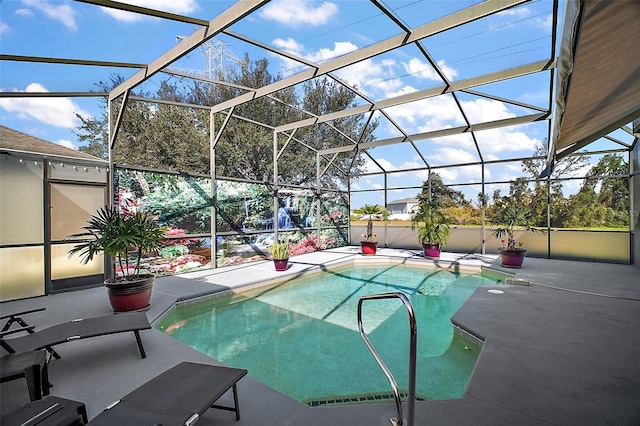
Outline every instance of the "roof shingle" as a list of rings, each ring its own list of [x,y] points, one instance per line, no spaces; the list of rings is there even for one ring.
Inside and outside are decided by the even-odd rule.
[[[0,125],[0,149],[7,149],[32,153],[39,153],[45,155],[51,155],[62,156],[72,158],[96,160],[106,161],[106,160],[47,141],[15,130],[4,126]]]

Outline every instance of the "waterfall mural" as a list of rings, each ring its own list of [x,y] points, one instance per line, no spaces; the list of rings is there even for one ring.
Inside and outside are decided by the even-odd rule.
[[[215,213],[216,244],[215,267],[266,259],[269,253],[268,248],[274,239],[274,232],[277,225],[280,240],[290,241],[292,255],[346,245],[348,240],[349,199],[345,192],[326,192],[318,196],[313,190],[293,188],[280,188],[277,194],[277,209],[274,216],[274,196],[273,187],[267,184],[222,180],[216,180],[216,197],[211,196],[211,178],[117,168],[114,177],[116,184],[116,203],[123,212],[145,211],[154,214],[159,224],[164,225],[169,229],[165,245],[158,256],[147,258],[149,269],[161,275],[213,267],[211,252],[211,211],[213,206]]]

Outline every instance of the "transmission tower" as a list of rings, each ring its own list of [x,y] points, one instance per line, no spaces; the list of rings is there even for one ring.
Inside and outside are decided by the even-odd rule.
[[[203,54],[203,69],[171,68],[173,70],[207,78],[212,79],[216,76],[219,71],[224,71],[225,67],[230,63],[240,63],[241,61],[230,50],[231,43],[227,43],[215,38],[213,38],[199,46]],[[177,41],[182,40],[185,36],[176,36]]]

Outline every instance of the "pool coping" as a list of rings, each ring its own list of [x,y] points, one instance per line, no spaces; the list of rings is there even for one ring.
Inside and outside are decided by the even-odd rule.
[[[454,268],[454,273],[478,273],[487,278],[494,279],[499,282],[511,278],[514,274],[496,269],[489,264],[474,258],[473,261],[460,261],[469,255],[443,255],[448,257],[440,259],[429,258],[412,252],[410,256],[385,255],[384,251],[374,256],[357,254],[344,258],[335,259],[325,263],[317,264],[308,264],[303,268],[292,268],[296,261],[296,257],[290,259],[291,264],[286,271],[279,271],[276,276],[261,278],[246,279],[233,286],[213,289],[208,293],[179,299],[151,321],[153,328],[175,309],[250,291],[260,288],[275,286],[299,277],[315,275],[327,270],[333,270],[356,265],[398,265],[403,264],[407,266],[449,269]],[[216,277],[216,271],[220,274],[229,273],[234,269],[223,270],[215,269],[182,274],[182,278],[195,279],[206,277]],[[454,324],[454,328],[459,328],[458,335],[478,347],[478,337]],[[271,261],[263,261],[258,263],[271,265]],[[236,265],[238,271],[243,265]]]

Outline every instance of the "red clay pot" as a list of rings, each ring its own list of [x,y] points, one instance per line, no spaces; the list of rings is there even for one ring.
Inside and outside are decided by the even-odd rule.
[[[129,281],[115,282],[111,280],[104,281],[112,308],[114,312],[127,312],[140,310],[149,307],[153,283],[155,277],[152,275],[142,275],[140,279]]]
[[[376,254],[378,242],[368,241],[363,241],[361,242],[362,254],[365,255],[374,255]]]

